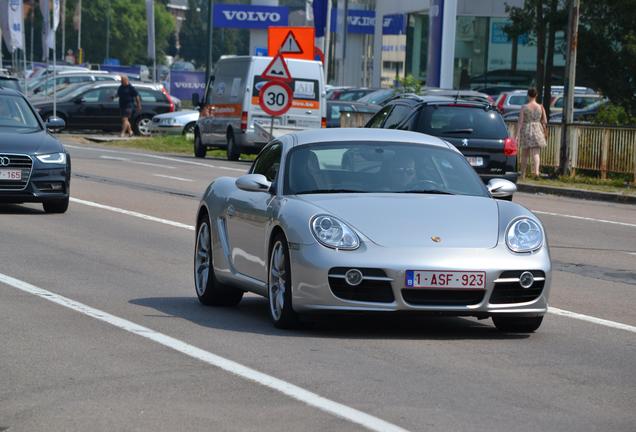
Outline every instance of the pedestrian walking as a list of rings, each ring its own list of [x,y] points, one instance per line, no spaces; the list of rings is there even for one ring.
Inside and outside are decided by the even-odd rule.
[[[138,92],[130,83],[128,77],[125,75],[121,75],[121,84],[117,91],[117,96],[119,99],[119,104],[122,127],[120,136],[123,137],[127,135],[132,137],[133,133],[130,120],[133,116],[135,107],[140,113],[141,109],[141,99]]]
[[[536,102],[537,92],[535,88],[530,88],[527,93],[528,97],[528,103],[522,106],[518,122],[517,133],[517,141],[522,149],[521,172],[521,178],[525,178],[528,163],[528,159],[531,159],[532,167],[532,175],[539,178],[540,172],[540,150],[547,146],[548,129],[547,128],[547,119],[544,107]]]

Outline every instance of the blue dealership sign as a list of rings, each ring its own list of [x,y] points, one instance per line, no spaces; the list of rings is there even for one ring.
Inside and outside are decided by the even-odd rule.
[[[287,26],[289,11],[287,7],[260,6],[237,4],[215,4],[214,8],[213,23],[215,27],[224,28],[265,29],[271,26]]]
[[[375,11],[348,9],[347,30],[348,33],[366,34],[374,34],[375,30],[375,20],[376,18]],[[383,35],[397,35],[405,33],[405,22],[404,15],[400,14],[385,15],[383,19]],[[337,9],[332,9],[331,24],[331,32],[337,32]]]
[[[182,100],[191,100],[192,94],[194,93],[198,93],[201,100],[203,99],[206,84],[205,77],[205,72],[179,71],[172,71],[170,75],[170,87],[169,94],[175,96]]]

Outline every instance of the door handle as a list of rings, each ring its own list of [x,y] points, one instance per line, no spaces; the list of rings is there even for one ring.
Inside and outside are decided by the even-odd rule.
[[[233,205],[229,205],[226,212],[228,217],[233,217],[236,213],[235,207]]]

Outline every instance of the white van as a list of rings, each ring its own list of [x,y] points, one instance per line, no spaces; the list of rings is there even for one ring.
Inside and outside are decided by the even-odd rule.
[[[267,143],[257,136],[254,127],[255,122],[270,127],[271,117],[261,109],[258,100],[260,90],[267,81],[259,77],[271,61],[272,57],[248,56],[222,57],[217,63],[213,75],[208,81],[204,99],[200,104],[197,97],[193,94],[193,105],[200,105],[200,114],[195,130],[194,153],[196,157],[205,157],[207,149],[211,147],[226,148],[228,160],[238,160],[240,153],[257,153]],[[292,106],[287,113],[274,119],[274,125],[307,128],[317,128],[326,127],[326,98],[322,63],[316,61],[285,59],[293,81],[289,84],[293,92]]]

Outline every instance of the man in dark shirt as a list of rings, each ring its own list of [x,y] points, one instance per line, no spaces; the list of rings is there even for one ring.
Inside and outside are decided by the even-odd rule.
[[[119,99],[119,105],[122,124],[121,136],[123,137],[127,135],[132,137],[133,133],[132,128],[130,123],[130,119],[133,115],[134,107],[136,106],[137,111],[141,111],[141,99],[138,92],[130,83],[127,76],[123,75],[121,77],[121,84],[117,91],[117,95]]]

